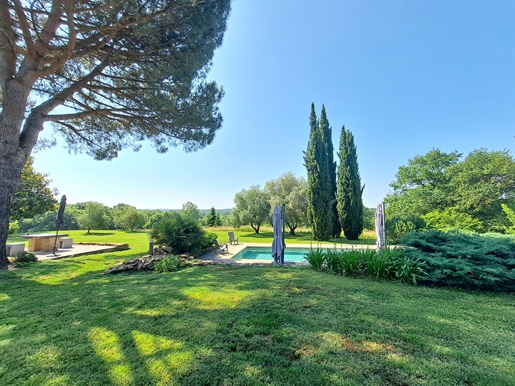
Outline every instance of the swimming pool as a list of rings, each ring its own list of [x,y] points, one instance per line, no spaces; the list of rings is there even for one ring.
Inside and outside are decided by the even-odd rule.
[[[268,260],[273,262],[271,247],[248,247],[234,257],[236,259]],[[308,248],[289,248],[285,248],[284,261],[299,262],[305,261],[304,256],[311,250]]]

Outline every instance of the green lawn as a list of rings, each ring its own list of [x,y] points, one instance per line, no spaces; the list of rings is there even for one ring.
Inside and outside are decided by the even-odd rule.
[[[244,243],[272,243],[274,237],[273,234],[273,228],[269,226],[265,226],[260,228],[260,233],[256,234],[253,229],[249,227],[245,227],[237,229],[222,227],[207,228],[207,231],[216,233],[218,236],[218,240],[220,243],[224,243],[228,241],[228,231],[234,231],[235,235],[239,237],[239,242]],[[316,244],[342,244],[375,245],[376,241],[374,231],[365,231],[359,240],[351,241],[348,240],[343,237],[333,239],[327,242],[320,242],[314,241],[310,230],[302,228],[297,230],[295,236],[290,236],[287,229],[285,235],[285,242],[295,244],[308,244],[312,243],[315,247]]]
[[[381,282],[330,275],[301,268],[208,266],[188,268],[175,273],[158,274],[153,272],[102,276],[103,269],[124,259],[143,254],[149,243],[145,233],[111,234],[83,236],[89,240],[122,242],[126,236],[133,249],[126,251],[43,262],[0,274],[0,385],[362,385],[515,385],[515,303],[513,295],[483,293],[410,286],[392,282]]]

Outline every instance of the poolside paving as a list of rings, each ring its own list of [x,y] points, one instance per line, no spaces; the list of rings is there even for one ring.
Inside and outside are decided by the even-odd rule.
[[[276,265],[271,256],[269,260],[245,259],[238,259],[236,255],[248,247],[271,247],[271,243],[240,243],[238,244],[228,244],[228,252],[223,253],[219,250],[215,250],[208,253],[197,258],[199,260],[212,261],[210,262],[232,265]],[[335,247],[333,244],[322,244],[314,243],[312,244],[287,244],[287,248],[300,248],[304,249],[309,248],[315,248],[330,249]],[[335,248],[352,249],[375,249],[376,245],[346,244],[338,245]],[[308,264],[307,262],[303,261],[301,262],[285,262],[284,265],[293,266],[304,266]]]
[[[71,248],[61,248],[55,251],[55,255],[53,252],[49,252],[37,251],[33,252],[39,261],[72,257],[76,257],[91,254],[107,252],[117,250],[120,244],[110,244],[106,245],[94,244],[80,244],[74,243]]]

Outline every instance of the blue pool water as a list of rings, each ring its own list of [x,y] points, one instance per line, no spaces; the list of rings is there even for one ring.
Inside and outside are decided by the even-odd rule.
[[[271,247],[267,248],[263,247],[249,247],[234,257],[234,258],[239,259],[268,260],[273,262]],[[311,249],[289,248],[285,249],[284,261],[300,262],[305,261],[304,256]]]

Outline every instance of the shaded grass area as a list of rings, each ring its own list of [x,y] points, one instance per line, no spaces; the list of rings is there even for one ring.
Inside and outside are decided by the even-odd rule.
[[[129,251],[44,262],[0,274],[0,385],[154,385],[515,385],[515,332],[513,328],[515,309],[513,296],[428,288],[328,275],[301,268],[212,266],[188,268],[174,273],[158,274],[153,272],[110,276],[100,274],[106,267],[127,256]]]
[[[293,244],[311,244],[315,247],[318,245],[332,244],[343,245],[347,244],[360,245],[375,245],[376,241],[374,231],[365,231],[363,235],[357,240],[350,241],[343,237],[336,238],[326,242],[322,242],[314,241],[310,229],[300,228],[294,236],[289,235],[288,230],[286,230],[285,237],[285,242]],[[228,232],[233,231],[241,243],[272,243],[274,237],[272,227],[265,226],[260,228],[260,233],[256,234],[252,228],[248,227],[244,227],[236,229],[225,227],[220,227],[206,228],[210,232],[215,232],[218,236],[218,240],[220,243],[224,243],[228,241]]]

